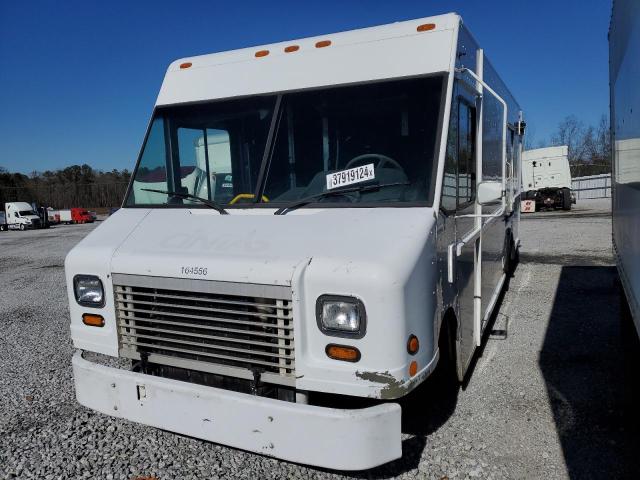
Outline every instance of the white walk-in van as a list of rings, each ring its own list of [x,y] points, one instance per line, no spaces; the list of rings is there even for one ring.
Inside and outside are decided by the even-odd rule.
[[[625,313],[630,323],[635,324],[636,331],[640,334],[640,3],[632,0],[616,0],[613,4],[613,10],[609,34],[610,62],[610,97],[612,145],[612,213],[614,254],[625,294],[626,304]],[[637,379],[637,369],[635,365],[633,371]]]
[[[517,256],[521,149],[524,125],[520,108],[457,14],[446,15],[178,60],[168,67],[123,207],[78,244],[66,258],[72,337],[76,350],[73,363],[77,400],[85,406],[110,415],[277,458],[336,469],[358,471],[401,457],[401,406],[393,401],[409,394],[440,365],[453,365],[453,375],[462,380]],[[350,397],[368,398],[366,409],[333,408]],[[130,359],[130,368],[116,368],[109,357]]]

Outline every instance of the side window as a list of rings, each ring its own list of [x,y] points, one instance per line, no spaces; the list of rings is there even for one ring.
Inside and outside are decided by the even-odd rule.
[[[451,111],[451,116],[447,142],[447,146],[444,170],[441,205],[444,210],[452,212],[459,208],[463,208],[475,200],[476,168],[475,150],[476,114],[476,108],[459,96]]]
[[[152,123],[140,162],[137,173],[132,186],[132,191],[127,201],[128,204],[135,205],[135,204],[164,203],[167,201],[167,196],[161,193],[149,192],[145,189],[167,190],[171,188],[168,183],[166,163],[164,123],[162,117],[158,117]]]
[[[458,207],[471,203],[475,200],[476,176],[475,143],[475,135],[476,129],[475,120],[476,112],[475,108],[465,101],[460,101],[458,111],[458,172],[457,176],[458,184]]]
[[[446,151],[442,189],[441,206],[445,211],[454,212],[457,206],[457,174],[458,152],[458,109],[455,104],[451,109]]]

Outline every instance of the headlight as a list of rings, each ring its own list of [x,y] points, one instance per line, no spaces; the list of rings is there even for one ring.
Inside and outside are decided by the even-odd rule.
[[[352,297],[329,295],[321,295],[316,302],[316,315],[319,328],[327,335],[342,337],[360,338],[364,336],[366,328],[366,315],[364,305],[359,299]]]
[[[74,292],[77,303],[83,306],[90,307],[103,307],[105,302],[104,297],[104,289],[101,281],[97,276],[85,275],[76,275],[73,280]]]

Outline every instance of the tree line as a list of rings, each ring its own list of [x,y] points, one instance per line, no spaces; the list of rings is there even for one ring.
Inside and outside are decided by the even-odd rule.
[[[35,202],[39,204],[59,208],[82,207],[92,209],[101,209],[120,206],[124,197],[131,173],[126,169],[106,172],[94,169],[87,164],[70,166],[56,171],[33,172],[28,175],[20,173],[12,173],[0,166],[0,203],[15,201]]]

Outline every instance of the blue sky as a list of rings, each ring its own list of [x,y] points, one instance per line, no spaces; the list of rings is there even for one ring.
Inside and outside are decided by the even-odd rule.
[[[12,171],[31,172],[84,163],[105,170],[133,167],[166,66],[176,58],[398,21],[454,11],[459,12],[525,111],[534,143],[547,140],[561,119],[572,113],[585,122],[595,124],[601,115],[608,112],[608,58],[607,35],[610,12],[609,0],[465,1],[300,1],[222,2],[183,0],[179,2],[147,1],[0,1],[0,165]]]

